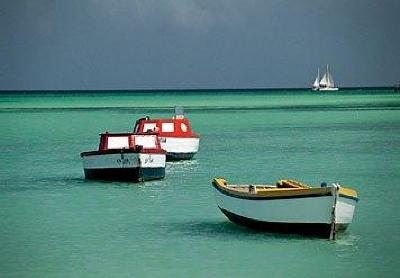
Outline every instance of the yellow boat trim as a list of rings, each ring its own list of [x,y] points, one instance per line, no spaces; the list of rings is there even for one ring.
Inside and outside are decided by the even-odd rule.
[[[342,195],[351,197],[356,198],[358,198],[357,193],[356,191],[350,188],[342,187],[340,187],[339,190],[339,194]]]
[[[331,194],[332,187],[311,187],[300,182],[292,180],[280,180],[277,184],[277,186],[269,185],[229,185],[227,181],[223,178],[214,178],[213,183],[220,188],[225,191],[232,194],[244,197],[250,197],[254,198],[261,197],[272,197],[270,198],[279,197],[291,197],[311,195],[326,195]],[[350,188],[340,187],[339,194],[343,196],[347,196],[356,199],[358,199],[356,191]]]

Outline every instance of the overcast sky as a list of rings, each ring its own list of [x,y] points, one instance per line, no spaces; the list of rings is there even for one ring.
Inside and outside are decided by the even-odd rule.
[[[319,66],[322,70],[329,62],[335,81],[341,86],[387,86],[400,82],[400,0],[322,0],[318,1],[220,0],[141,1],[131,0],[0,0],[0,89],[160,89],[183,88],[257,88],[310,87]]]

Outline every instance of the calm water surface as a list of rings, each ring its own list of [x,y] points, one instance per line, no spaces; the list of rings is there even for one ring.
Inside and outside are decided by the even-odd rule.
[[[394,190],[400,182],[400,95],[389,91],[344,91],[334,94],[314,94],[306,91],[244,92],[209,92],[203,93],[117,93],[9,94],[0,96],[0,124],[2,132],[0,140],[0,277],[278,277],[399,277],[400,245],[400,195]],[[210,184],[213,176],[222,176],[234,183],[253,183],[274,182],[279,179],[290,178],[317,185],[321,182],[340,182],[357,190],[360,197],[354,220],[348,231],[333,242],[325,240],[251,231],[231,223],[218,211]],[[168,163],[165,180],[137,184],[89,181],[84,181],[79,152],[97,148],[99,133],[105,131],[130,131],[137,117],[170,117],[176,104],[185,106],[195,131],[201,134],[200,152],[193,161]]]

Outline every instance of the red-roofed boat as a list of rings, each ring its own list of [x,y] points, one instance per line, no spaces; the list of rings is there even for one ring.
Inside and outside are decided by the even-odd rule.
[[[101,134],[99,147],[97,151],[82,152],[81,154],[85,176],[86,179],[126,181],[136,182],[157,179],[161,179],[165,177],[165,170],[166,152],[161,148],[158,137],[156,133],[110,133],[106,132]]]
[[[175,117],[164,119],[152,119],[148,117],[142,118],[137,120],[134,128],[134,132],[144,133],[149,132],[155,132],[158,134],[161,146],[167,153],[167,160],[171,161],[176,160],[185,160],[192,159],[194,155],[198,152],[200,136],[192,131],[191,125],[188,119],[184,117],[183,109],[180,107],[175,107]]]

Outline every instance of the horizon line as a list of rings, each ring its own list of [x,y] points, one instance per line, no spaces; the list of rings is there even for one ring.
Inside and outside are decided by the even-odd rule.
[[[107,92],[146,92],[191,92],[226,91],[269,91],[288,90],[292,91],[309,90],[313,89],[308,87],[304,88],[295,88],[291,87],[285,88],[286,87],[278,88],[272,88],[175,88],[167,89],[169,88],[139,89],[17,89],[19,90],[11,89],[0,89],[0,93],[7,92]],[[345,87],[341,87],[340,90],[346,90],[369,89],[394,89],[398,88],[397,84],[392,86],[363,86]]]

